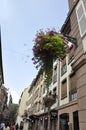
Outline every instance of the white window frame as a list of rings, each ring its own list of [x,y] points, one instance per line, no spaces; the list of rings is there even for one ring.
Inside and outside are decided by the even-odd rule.
[[[80,0],[76,8],[76,13],[78,22],[80,33],[81,37],[83,37],[85,35],[86,31],[86,29],[82,34],[80,24],[79,22],[81,18],[79,20],[78,17],[77,10],[78,10],[81,4],[82,4],[83,10],[83,14],[85,17],[86,20],[86,11],[82,0]],[[82,17],[82,16],[81,15],[81,17]]]

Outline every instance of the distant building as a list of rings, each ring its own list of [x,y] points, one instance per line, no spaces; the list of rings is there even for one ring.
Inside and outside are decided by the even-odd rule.
[[[16,123],[18,123],[20,126],[21,121],[24,121],[26,112],[27,112],[27,107],[26,102],[28,98],[28,91],[29,87],[25,88],[21,95],[19,102],[19,108],[18,109]]]
[[[2,115],[4,111],[7,106],[7,101],[8,97],[7,94],[8,96],[7,92],[7,88],[3,87],[5,86],[3,84],[0,89],[0,112]]]
[[[7,89],[3,86],[4,82],[3,69],[2,56],[2,52],[1,39],[1,29],[0,31],[0,117],[3,118],[3,112],[6,106],[7,100]]]

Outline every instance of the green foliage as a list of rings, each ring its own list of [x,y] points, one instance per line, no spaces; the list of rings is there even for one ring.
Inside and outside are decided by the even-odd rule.
[[[18,104],[11,104],[10,108],[9,117],[9,121],[11,122],[15,122],[17,110],[18,110]]]

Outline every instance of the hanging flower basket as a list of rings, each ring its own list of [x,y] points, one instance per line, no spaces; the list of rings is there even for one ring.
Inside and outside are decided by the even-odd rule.
[[[45,32],[44,33],[41,29],[36,35],[36,37],[34,41],[34,45],[32,50],[33,50],[34,57],[31,59],[35,62],[33,63],[36,64],[38,63],[38,66],[35,67],[44,66],[44,63],[45,65],[47,61],[46,59],[50,58],[54,59],[56,58],[61,59],[68,51],[68,46],[64,41],[64,40],[63,36],[59,34],[54,30],[49,30]]]
[[[34,41],[34,44],[33,49],[32,47],[34,57],[32,59],[34,64],[36,64],[36,68],[40,67],[43,68],[43,69],[45,73],[45,79],[44,79],[47,90],[47,95],[49,95],[49,86],[51,83],[52,79],[52,75],[53,61],[54,60],[57,58],[60,60],[64,57],[69,50],[68,46],[66,42],[64,42],[64,37],[56,32],[56,31],[51,29],[51,31],[49,28],[48,30],[44,32],[41,29],[36,35],[36,37]]]

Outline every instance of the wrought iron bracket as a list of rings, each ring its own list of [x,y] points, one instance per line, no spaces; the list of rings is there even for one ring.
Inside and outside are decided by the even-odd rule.
[[[70,35],[65,34],[64,36],[68,41],[73,43],[77,49],[78,46],[77,43],[77,38],[69,36]]]

